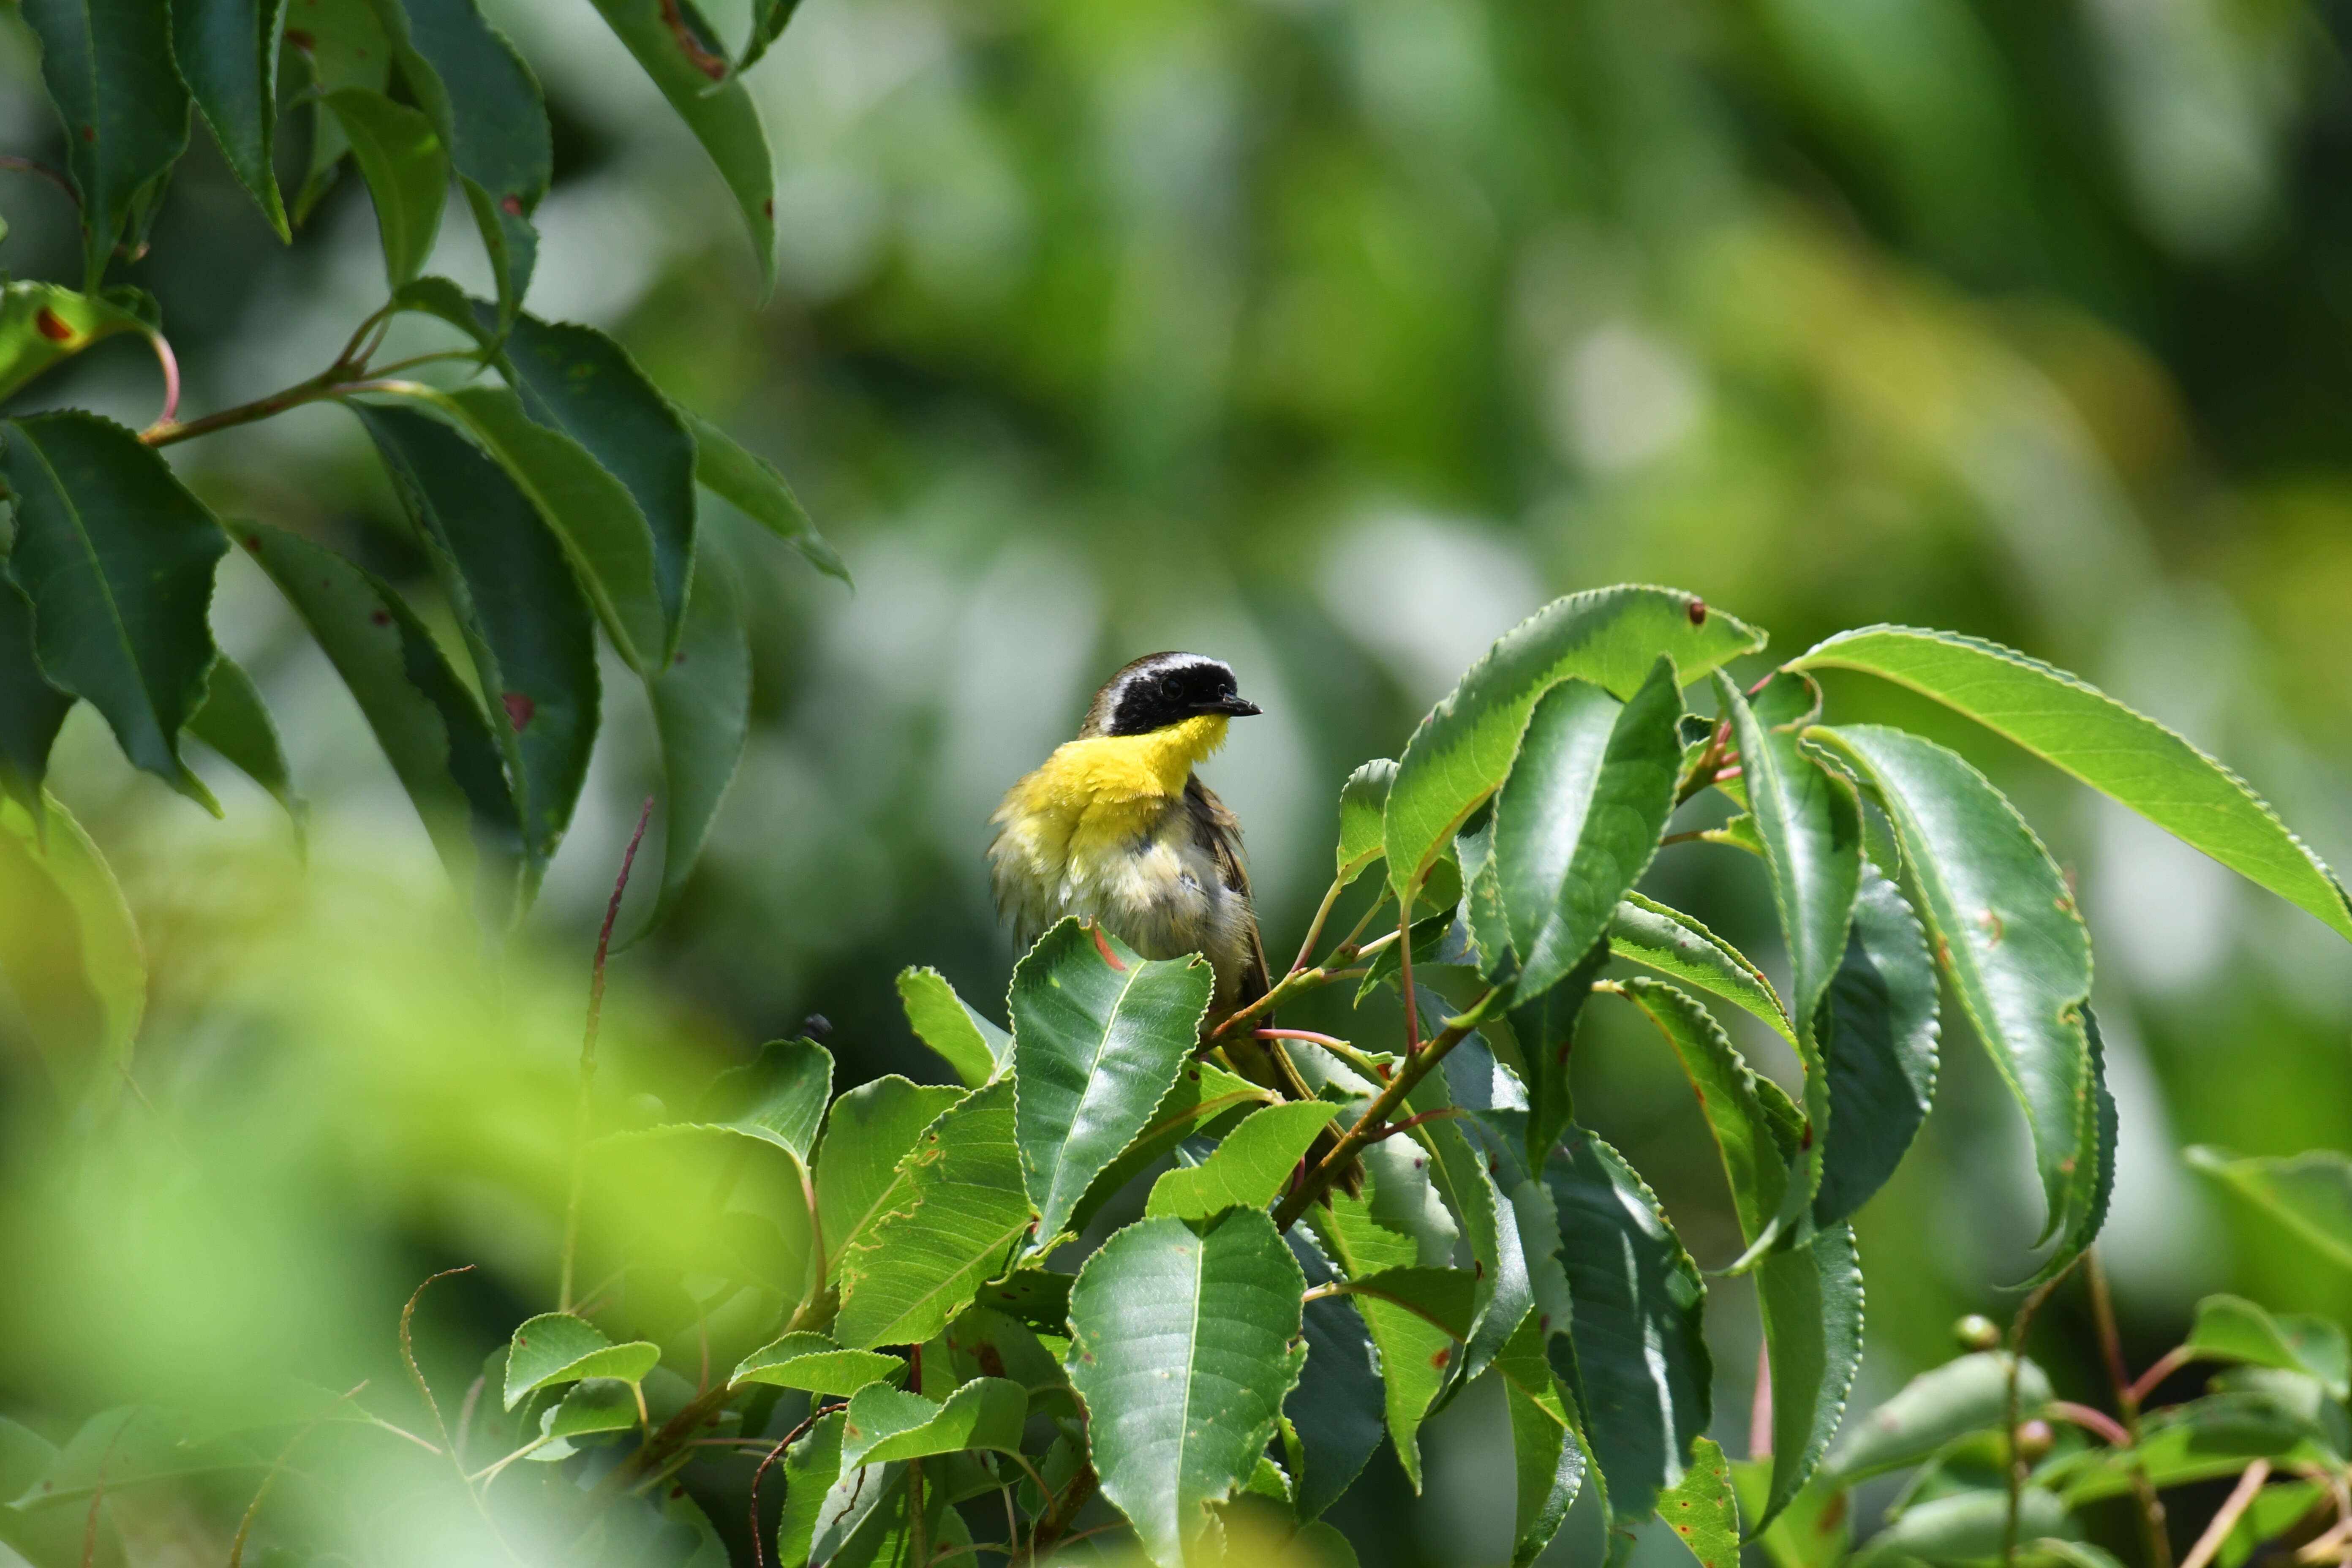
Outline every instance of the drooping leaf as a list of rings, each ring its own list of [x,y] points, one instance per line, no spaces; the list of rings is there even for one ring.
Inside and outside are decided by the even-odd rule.
[[[1147,1126],[1195,1047],[1213,987],[1211,968],[1198,958],[1150,962],[1098,931],[1067,919],[1045,934],[1015,967],[1010,994],[1021,1158],[1042,1241],[1058,1236],[1092,1183]]]
[[[961,1090],[942,1086],[919,1086],[895,1073],[844,1092],[832,1105],[823,1142],[818,1146],[814,1168],[822,1231],[831,1275],[836,1275],[846,1246],[889,1208],[893,1188],[898,1186],[898,1164],[938,1118],[964,1097]],[[906,1178],[903,1195],[911,1196],[912,1177]]]
[[[656,583],[654,539],[645,517],[628,489],[571,437],[531,419],[515,393],[479,384],[449,392],[403,383],[386,388],[439,409],[472,436],[509,475],[554,531],[616,648],[632,668],[649,677],[660,669],[667,635]]]
[[[1967,762],[1935,743],[1876,725],[1807,731],[1856,769],[1876,790],[1896,828],[1943,972],[2027,1116],[2048,1209],[2044,1238],[2056,1234],[2082,1210],[2097,1178],[2095,1078],[2083,1017],[2090,988],[2090,942],[2063,874],[2009,802]]]
[[[599,12],[705,149],[730,188],[749,232],[765,288],[772,288],[774,269],[773,179],[768,146],[752,98],[736,73],[730,71],[711,31],[688,0],[594,0]],[[755,47],[763,47],[766,39],[755,31]]]
[[[1843,1486],[1920,1462],[1958,1438],[1981,1430],[2000,1431],[2005,1425],[2010,1360],[2005,1352],[1987,1352],[1962,1356],[1922,1373],[1851,1427],[1823,1464],[1823,1482]],[[2029,1359],[2017,1365],[2020,1419],[2040,1414],[2053,1397],[2048,1377]]]
[[[1862,1543],[1851,1560],[1856,1564],[1917,1559],[1937,1563],[2000,1559],[2007,1534],[2010,1510],[2007,1494],[2000,1489],[1984,1489],[1957,1492],[1914,1504],[1884,1529]],[[2060,1499],[2038,1486],[2028,1486],[2020,1493],[2017,1538],[2023,1542],[2059,1533],[2069,1526],[2064,1505]]]
[[[2294,1314],[2273,1315],[2258,1305],[2232,1295],[2207,1296],[2198,1303],[2195,1321],[2184,1344],[2202,1357],[2299,1372],[2317,1379],[2337,1401],[2347,1397],[2347,1372],[2352,1372],[2344,1331],[2324,1318]]]
[[[659,1347],[646,1342],[615,1344],[592,1323],[573,1314],[559,1312],[537,1315],[518,1328],[510,1340],[503,1396],[505,1409],[512,1410],[530,1393],[554,1384],[593,1377],[617,1378],[633,1384],[642,1379],[659,1362]]]
[[[2213,1146],[2199,1145],[2185,1151],[2188,1163],[2242,1194],[2290,1227],[2326,1257],[2352,1268],[2352,1157],[2333,1150],[2315,1150],[2288,1157],[2239,1157]]]
[[[683,416],[696,441],[696,480],[800,552],[815,568],[847,584],[852,580],[840,557],[819,532],[780,471],[734,440],[712,422],[688,412]]]
[[[134,231],[188,142],[190,109],[187,92],[173,62],[171,11],[166,0],[31,0],[21,8],[24,18],[40,42],[42,80],[63,122],[68,172],[80,196],[85,252],[85,289],[95,293],[128,224]]]
[[[1874,868],[1864,865],[1843,962],[1832,979],[1821,1018],[1820,1043],[1831,1113],[1812,1221],[1824,1228],[1851,1215],[1890,1178],[1923,1122],[1932,1101],[1938,1062],[1937,979],[1919,922],[1897,889]]]
[[[63,805],[51,799],[38,818],[14,798],[0,802],[0,966],[62,1100],[70,1106],[112,1092],[144,1015],[147,976],[140,934],[112,873],[87,834]]]
[[[1449,1382],[1470,1331],[1475,1292],[1475,1280],[1466,1269],[1411,1267],[1391,1268],[1351,1279],[1346,1291],[1362,1317],[1379,1355],[1387,1428],[1400,1463],[1417,1492],[1423,1483],[1418,1432],[1437,1397]]]
[[[1676,728],[1682,707],[1672,662],[1661,657],[1631,700],[1622,703],[1599,686],[1575,677],[1562,681],[1539,700],[1530,712],[1520,751],[1496,802],[1493,858],[1518,970],[1516,994],[1534,998],[1570,974],[1605,934],[1617,905],[1653,859],[1674,799],[1680,749]]]
[[[513,47],[485,20],[474,0],[373,0],[377,16],[399,61],[403,78],[441,139],[467,196],[497,279],[502,319],[511,320],[526,292],[535,265],[537,236],[530,218],[550,184],[552,167],[551,134],[539,84]]]
[[[449,168],[446,148],[430,120],[420,110],[394,102],[379,89],[353,87],[327,93],[320,101],[332,116],[366,183],[375,209],[388,281],[394,289],[416,279],[433,251],[446,199]]]
[[[289,767],[275,725],[256,685],[241,667],[224,654],[215,658],[204,702],[189,719],[186,729],[262,787],[283,806],[294,823],[299,841],[308,810],[293,791]],[[0,603],[11,596],[0,589]],[[5,619],[5,607],[0,607],[0,619]]]
[[[1328,1101],[1312,1100],[1265,1107],[1248,1116],[1200,1166],[1168,1171],[1155,1183],[1147,1203],[1146,1215],[1200,1220],[1228,1207],[1265,1208],[1297,1173],[1314,1138],[1340,1110]]]
[[[2083,1025],[2088,1050],[2091,1093],[2081,1131],[2083,1153],[2056,1247],[2021,1288],[2032,1289],[2057,1277],[2095,1240],[2106,1218],[2116,1181],[2119,1130],[2119,1111],[2106,1079],[2104,1047],[2095,1011],[2086,1005],[2083,1010]]]
[[[1539,1166],[1550,1149],[1575,1119],[1569,1063],[1577,1025],[1593,984],[1606,965],[1611,952],[1605,939],[1591,949],[1577,970],[1537,997],[1512,1005],[1507,1016],[1520,1047],[1528,1109],[1525,1121],[1525,1157],[1531,1167]]]
[[[106,718],[127,758],[217,815],[217,805],[180,757],[180,733],[204,699],[215,647],[207,619],[215,568],[227,545],[220,526],[155,452],[125,427],[86,412],[60,411],[6,422],[0,470],[15,500],[16,532],[7,569],[35,608],[35,638],[42,670],[51,685],[89,700]]]
[[[1839,1223],[1796,1245],[1771,1251],[1756,1267],[1758,1299],[1772,1379],[1772,1479],[1768,1499],[1753,1527],[1759,1530],[1790,1502],[1813,1472],[1835,1434],[1863,1352],[1863,1280],[1850,1230]],[[1753,1075],[1712,1016],[1694,1000],[1662,983],[1633,979],[1622,991],[1667,1038],[1696,1092],[1721,1156],[1745,1242],[1757,1245],[1783,1206],[1803,1132],[1803,1119],[1777,1085]]]
[[[536,421],[568,436],[630,490],[652,534],[656,593],[669,630],[660,661],[665,663],[681,637],[689,583],[696,564],[695,442],[681,418],[617,342],[591,327],[547,322],[525,313],[514,317],[503,344],[504,363],[526,410]],[[496,309],[477,302],[475,315],[485,333],[497,331]]]
[[[823,1334],[801,1331],[785,1335],[745,1357],[730,1375],[731,1384],[755,1383],[822,1394],[848,1395],[872,1383],[894,1381],[906,1373],[908,1363],[897,1357],[864,1350],[845,1350]]]
[[[1635,962],[1727,999],[1756,1016],[1793,1046],[1796,1037],[1779,995],[1759,967],[1689,915],[1631,891],[1612,914],[1608,934],[1611,954]]]
[[[2243,781],[2179,736],[2063,671],[1993,643],[1956,634],[1897,626],[1876,626],[1840,633],[1791,662],[1796,668],[1846,668],[1876,674],[1940,700],[2099,790],[2352,939],[2352,904],[2340,882]]]
[[[1414,1135],[1431,1153],[1430,1176],[1461,1226],[1471,1253],[1476,1290],[1458,1380],[1465,1383],[1484,1373],[1534,1307],[1533,1286],[1514,1211],[1486,1156],[1455,1118],[1426,1122]],[[1449,1068],[1464,1047],[1446,1059]]]
[[[792,1151],[796,1158],[807,1162],[830,1098],[834,1061],[828,1050],[812,1040],[801,1039],[771,1041],[762,1046],[755,1061],[720,1072],[697,1110],[698,1121],[740,1127]]]
[[[1512,1568],[1528,1568],[1551,1542],[1581,1488],[1586,1462],[1566,1402],[1545,1352],[1546,1335],[1531,1314],[1522,1321],[1493,1364],[1503,1381],[1510,1426],[1515,1472],[1515,1512]]]
[[[1738,1568],[1741,1534],[1729,1465],[1717,1444],[1703,1436],[1695,1441],[1692,1465],[1677,1484],[1659,1496],[1658,1513],[1704,1568]]]
[[[361,88],[381,93],[389,86],[392,50],[370,0],[285,0],[284,37],[320,96],[347,88]],[[331,184],[349,145],[332,112],[320,103],[313,106],[311,140],[307,166],[290,213],[294,224],[303,224]]]
[[[1646,1520],[1659,1492],[1675,1483],[1686,1468],[1691,1444],[1710,1421],[1711,1360],[1701,1329],[1705,1286],[1648,1187],[1613,1149],[1585,1129],[1573,1126],[1542,1168],[1560,1228],[1559,1254],[1574,1304],[1569,1333],[1549,1342],[1556,1364],[1567,1349],[1562,1376],[1575,1394],[1615,1521]]]
[[[755,0],[753,6],[753,26],[736,67],[738,74],[748,71],[781,35],[796,9],[800,0]]]
[[[1386,1406],[1378,1353],[1361,1313],[1339,1295],[1326,1295],[1305,1304],[1302,1329],[1308,1353],[1304,1370],[1285,1405],[1286,1446],[1295,1486],[1294,1504],[1300,1519],[1312,1521],[1339,1499],[1356,1479],[1386,1432]],[[1307,1226],[1294,1226],[1286,1239],[1308,1286],[1327,1286],[1339,1279]]]
[[[851,1398],[844,1430],[842,1463],[847,1466],[922,1458],[975,1448],[1018,1453],[1028,1399],[1021,1385],[1002,1378],[980,1377],[962,1384],[942,1404],[882,1383],[871,1383]]]
[[[1089,1414],[1088,1441],[1104,1495],[1132,1521],[1145,1551],[1162,1568],[1180,1568],[1210,1521],[1206,1505],[1225,1500],[1249,1476],[1268,1443],[1307,1352],[1301,1338],[1303,1275],[1267,1215],[1253,1210],[1232,1210],[1196,1227],[1171,1217],[1145,1219],[1117,1233],[1088,1260],[1071,1293],[1069,1374]]]
[[[1003,1271],[1013,1245],[1034,1223],[1015,1135],[1013,1082],[1007,1079],[973,1093],[942,1115],[904,1160],[908,1191],[849,1243],[841,1265],[842,1305],[835,1325],[835,1338],[850,1348],[923,1342],[968,1305],[981,1283]]]
[[[12,280],[0,289],[0,400],[10,396],[47,370],[103,339],[128,331],[152,337],[153,330],[134,313],[101,297],[77,292],[55,284]]]
[[[529,851],[541,863],[551,857],[567,827],[584,781],[600,717],[593,617],[553,535],[502,469],[442,421],[406,405],[354,404],[353,409],[374,441],[464,634],[482,690],[497,701],[491,727],[506,761]]]
[[[1593,591],[1559,599],[1501,637],[1418,726],[1400,763],[1385,809],[1383,837],[1391,883],[1401,894],[1410,892],[1471,813],[1501,785],[1517,752],[1521,732],[1538,699],[1564,678],[1580,676],[1622,700],[1633,698],[1662,653],[1670,656],[1683,680],[1697,680],[1717,666],[1763,646],[1762,634],[1676,590],[1629,585]]]
[[[11,574],[0,568],[0,791],[21,806],[37,826],[44,813],[43,785],[50,752],[75,699],[53,686],[42,672],[36,649],[32,604]]]
[[[1339,840],[1336,853],[1338,879],[1349,884],[1383,853],[1384,811],[1389,792],[1397,773],[1397,763],[1391,759],[1377,759],[1355,768],[1345,783],[1340,795]]]
[[[473,887],[478,868],[486,884],[505,885],[509,867],[521,856],[520,826],[488,723],[421,621],[388,584],[336,554],[293,535],[253,523],[240,523],[236,533],[286,595],[351,691],[458,888]]]
[[[254,198],[281,241],[291,237],[272,166],[281,19],[288,0],[173,0],[173,53],[187,89],[222,148],[231,170]]]
[[[962,1001],[942,975],[935,969],[910,967],[898,975],[897,985],[908,1019],[918,1038],[943,1058],[968,1088],[979,1088],[995,1077],[1009,1060],[1013,1047],[1012,1037]]]

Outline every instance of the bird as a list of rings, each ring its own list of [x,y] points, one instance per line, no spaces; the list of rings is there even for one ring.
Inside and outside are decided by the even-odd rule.
[[[1265,997],[1271,977],[1254,910],[1238,820],[1194,771],[1224,742],[1231,720],[1259,715],[1263,710],[1240,695],[1235,674],[1224,661],[1201,654],[1170,651],[1140,657],[1118,669],[1095,695],[1075,737],[1013,785],[990,820],[997,831],[987,851],[997,907],[1024,948],[1062,918],[1076,917],[1118,939],[1148,960],[1202,954],[1213,971],[1213,994],[1202,1025],[1204,1039],[1235,1013]],[[1287,1100],[1313,1098],[1282,1046],[1244,1034],[1218,1047],[1244,1077]]]

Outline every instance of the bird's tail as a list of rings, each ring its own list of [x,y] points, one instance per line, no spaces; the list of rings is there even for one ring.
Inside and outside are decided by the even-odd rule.
[[[1261,1038],[1254,1030],[1272,1028],[1274,1018],[1269,1014],[1254,1021],[1254,1029],[1223,1041],[1223,1049],[1237,1072],[1255,1084],[1294,1102],[1317,1099],[1281,1041]],[[1246,975],[1233,1011],[1240,1011],[1264,997],[1269,987],[1262,944],[1252,972]],[[1318,1167],[1337,1149],[1340,1133],[1328,1126],[1309,1146],[1300,1175]],[[1332,1184],[1352,1196],[1360,1196],[1364,1184],[1360,1162],[1351,1157]],[[1223,1020],[1211,1018],[1210,1028]]]

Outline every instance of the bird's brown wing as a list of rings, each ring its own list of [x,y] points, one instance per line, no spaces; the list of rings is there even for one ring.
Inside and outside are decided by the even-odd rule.
[[[1211,857],[1224,888],[1239,895],[1250,911],[1248,922],[1249,955],[1234,1006],[1245,1006],[1264,996],[1271,984],[1270,973],[1258,926],[1242,850],[1239,820],[1195,774],[1189,777],[1184,795],[1196,845]]]

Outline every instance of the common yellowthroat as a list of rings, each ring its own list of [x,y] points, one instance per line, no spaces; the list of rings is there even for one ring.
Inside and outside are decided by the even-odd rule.
[[[1251,900],[1238,821],[1193,771],[1225,741],[1229,721],[1262,712],[1240,695],[1233,669],[1221,660],[1197,654],[1162,651],[1119,668],[1094,697],[1077,735],[1013,786],[991,819],[998,830],[989,851],[997,904],[1024,946],[1059,919],[1073,916],[1095,923],[1149,959],[1171,959],[1198,952],[1209,961],[1215,976],[1207,1029],[1266,994],[1269,973]],[[1260,1086],[1297,1100],[1310,1095],[1283,1048],[1245,1035],[1222,1047],[1237,1069]]]

